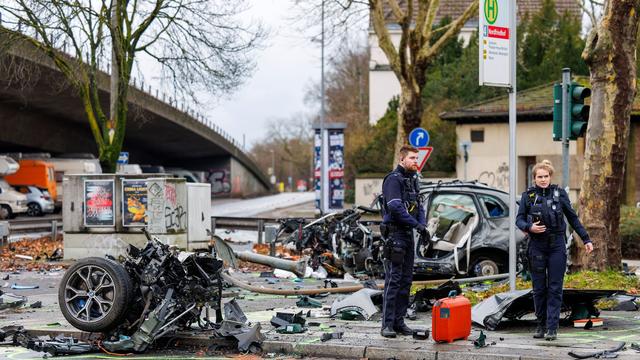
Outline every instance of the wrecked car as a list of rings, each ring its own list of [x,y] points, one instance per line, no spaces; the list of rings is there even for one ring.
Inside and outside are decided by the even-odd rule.
[[[383,270],[381,255],[382,239],[379,233],[371,230],[372,221],[361,221],[362,214],[369,212],[377,213],[377,210],[360,206],[355,209],[348,209],[341,212],[331,213],[311,222],[307,223],[305,219],[295,218],[279,219],[280,225],[277,235],[277,241],[289,246],[293,246],[298,251],[309,256],[309,266],[315,271],[322,265],[330,275],[338,276],[347,273],[351,274],[364,273],[374,276],[381,274]]]
[[[509,197],[508,193],[477,182],[464,182],[457,180],[450,182],[421,182],[421,193],[424,198],[428,230],[431,235],[431,239],[421,239],[416,241],[414,271],[416,275],[479,276],[493,275],[508,272],[509,218]],[[516,244],[521,244],[525,236],[522,232],[516,231]]]
[[[105,333],[102,344],[107,350],[116,352],[129,351],[142,352],[156,339],[180,329],[187,329],[196,324],[203,329],[216,329],[209,319],[209,310],[216,312],[216,322],[222,321],[221,301],[222,283],[221,277],[222,261],[209,253],[196,253],[182,252],[153,238],[145,231],[148,241],[142,250],[130,245],[123,259],[91,257],[79,260],[67,270],[61,281],[58,295],[61,312],[69,323],[80,330]]]

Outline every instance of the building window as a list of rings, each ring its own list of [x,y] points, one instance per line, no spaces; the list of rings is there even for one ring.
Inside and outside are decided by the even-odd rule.
[[[484,129],[479,129],[481,130],[471,130],[470,135],[471,142],[484,142]]]

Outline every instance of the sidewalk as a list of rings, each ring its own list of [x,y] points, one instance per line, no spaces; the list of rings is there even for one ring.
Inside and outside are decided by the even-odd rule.
[[[224,293],[233,293],[250,322],[259,322],[267,339],[263,344],[264,354],[279,353],[308,357],[392,359],[567,359],[569,351],[585,352],[603,350],[614,347],[619,341],[626,341],[627,347],[633,342],[640,343],[640,312],[602,312],[601,317],[605,319],[605,327],[586,330],[562,327],[559,332],[559,340],[551,342],[534,340],[531,336],[535,326],[532,321],[518,321],[496,331],[484,331],[488,347],[475,349],[471,341],[460,340],[450,344],[435,344],[432,339],[415,341],[410,335],[389,340],[379,335],[379,321],[348,321],[323,317],[307,317],[308,331],[301,334],[277,334],[269,322],[276,311],[299,312],[306,314],[309,309],[299,309],[294,305],[298,298],[256,294],[229,287]],[[5,311],[0,314],[0,323],[4,325],[21,325],[30,330],[42,334],[56,335],[60,333],[83,335],[64,320],[57,303],[57,284],[63,276],[61,272],[46,275],[24,272],[19,275],[12,275],[8,283],[39,284],[40,289],[19,291],[3,288],[2,291],[18,293],[29,297],[29,304],[39,300],[44,304],[41,309],[25,309],[18,311]],[[180,344],[205,348],[212,343],[208,335],[195,332],[179,334]],[[281,279],[279,283],[271,286],[278,288],[292,288],[296,286],[314,288],[322,286],[322,281],[305,279],[303,284]],[[410,327],[431,328],[430,313],[418,313],[417,321],[406,321]],[[320,337],[324,332],[344,331],[343,338],[321,342]],[[640,354],[630,349],[618,352],[618,359],[638,359]],[[255,274],[242,274],[244,278],[256,284],[268,284]],[[332,295],[319,299],[327,309],[339,295]],[[482,328],[474,327],[469,340],[477,338]],[[345,282],[339,282],[340,286],[349,284]],[[319,309],[312,309],[313,314]]]

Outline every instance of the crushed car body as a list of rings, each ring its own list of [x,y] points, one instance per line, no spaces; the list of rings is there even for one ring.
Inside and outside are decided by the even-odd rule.
[[[101,344],[109,352],[143,352],[157,339],[180,330],[189,330],[196,326],[202,330],[212,330],[214,337],[235,337],[241,350],[246,351],[254,343],[259,346],[263,338],[259,335],[260,327],[246,325],[246,318],[239,317],[241,312],[234,302],[227,307],[227,313],[236,314],[233,326],[223,321],[221,305],[222,281],[220,274],[224,263],[214,255],[206,252],[198,253],[182,252],[153,238],[145,231],[148,241],[142,250],[130,245],[125,256],[121,259],[92,257],[79,260],[67,270],[61,282],[58,295],[61,311],[68,322],[78,329],[89,332],[100,332],[104,334]],[[215,311],[216,322],[210,321],[210,311]]]

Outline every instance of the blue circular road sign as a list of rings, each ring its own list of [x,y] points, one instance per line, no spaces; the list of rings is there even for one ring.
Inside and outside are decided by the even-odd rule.
[[[414,128],[409,135],[409,142],[412,146],[417,147],[424,147],[428,146],[430,140],[428,131],[423,128]]]

